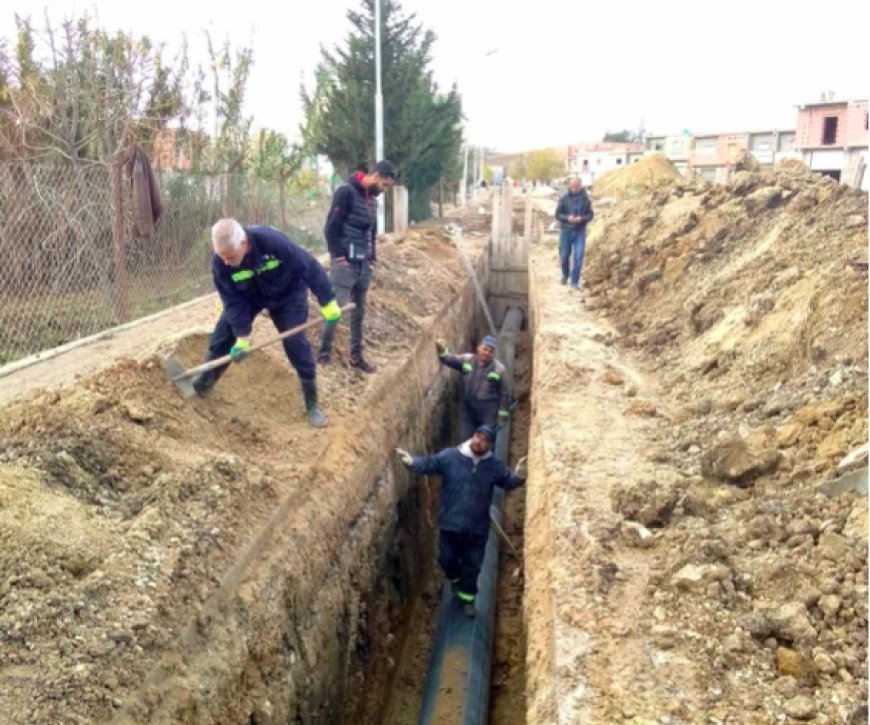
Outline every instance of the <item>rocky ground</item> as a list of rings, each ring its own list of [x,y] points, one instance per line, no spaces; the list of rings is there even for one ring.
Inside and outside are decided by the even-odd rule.
[[[232,368],[207,399],[182,400],[166,379],[158,356],[122,360],[52,392],[38,392],[5,407],[0,415],[0,707],[3,722],[83,723],[108,720],[166,652],[175,646],[182,630],[224,579],[229,568],[267,522],[278,503],[295,494],[304,501],[314,463],[325,473],[351,454],[339,443],[331,454],[328,441],[351,430],[354,410],[369,403],[380,376],[366,378],[346,367],[347,331],[344,324],[337,335],[335,364],[319,373],[322,406],[330,418],[330,428],[319,432],[307,426],[297,382],[278,347]],[[370,357],[389,376],[406,360],[421,331],[465,281],[465,273],[449,238],[435,227],[416,229],[384,246],[371,291],[366,331]],[[213,311],[201,320],[199,329],[174,329],[172,316],[165,318],[152,343],[176,351],[188,366],[200,361]],[[269,320],[258,321],[257,337],[273,334]],[[475,254],[480,242],[468,242]]]
[[[671,471],[652,480],[630,481],[610,492],[613,510],[632,523],[636,544],[653,551],[648,589],[637,615],[657,656],[689,658],[706,690],[705,721],[675,706],[670,722],[770,722],[788,719],[824,722],[866,722],[867,682],[867,195],[808,172],[797,162],[762,171],[748,158],[728,186],[683,180],[601,209],[591,235],[585,271],[587,310],[607,318],[616,329],[605,341],[637,359],[659,381],[656,397],[637,397],[637,387],[614,371],[602,381],[625,391],[628,412],[656,420],[657,440],[649,442],[648,457]],[[626,719],[651,713],[625,712]]]

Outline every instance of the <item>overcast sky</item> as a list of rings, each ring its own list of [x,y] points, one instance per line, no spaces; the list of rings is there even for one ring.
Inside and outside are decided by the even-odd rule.
[[[866,53],[870,8],[868,0],[832,0],[803,6],[791,0],[730,0],[726,2],[689,0],[625,1],[618,3],[542,0],[527,3],[486,0],[407,0],[402,4],[439,37],[434,49],[434,76],[445,88],[456,80],[462,93],[471,140],[506,151],[598,140],[605,130],[644,125],[649,133],[698,132],[795,127],[796,104],[814,101],[827,89],[839,98],[868,98],[870,67]],[[317,0],[303,3],[248,0],[209,4],[207,16],[191,2],[158,0],[143,3],[6,0],[0,13],[0,36],[13,37],[15,12],[39,20],[46,8],[53,19],[95,8],[103,27],[125,29],[173,44],[186,32],[191,40],[193,61],[205,61],[201,29],[209,26],[216,40],[228,35],[234,46],[254,42],[254,67],[249,88],[248,110],[258,126],[277,128],[295,137],[300,119],[299,82],[309,77],[319,58],[319,44],[334,45],[347,34],[346,9],[357,5],[346,0]]]

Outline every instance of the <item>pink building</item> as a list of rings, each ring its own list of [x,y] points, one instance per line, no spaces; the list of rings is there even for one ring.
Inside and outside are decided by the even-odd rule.
[[[843,183],[867,189],[866,161],[868,146],[868,100],[838,101],[829,100],[800,106],[798,110],[797,132],[795,148],[803,153],[804,161],[810,169],[832,177]]]
[[[743,132],[698,134],[693,137],[692,149],[688,159],[688,169],[708,181],[724,183],[728,180],[733,166],[743,152],[749,151],[761,165],[771,165],[785,158],[800,158],[793,151],[795,132],[790,130],[764,129]]]

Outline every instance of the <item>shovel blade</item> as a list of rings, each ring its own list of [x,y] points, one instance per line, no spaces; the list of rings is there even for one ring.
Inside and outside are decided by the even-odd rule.
[[[163,360],[163,367],[166,374],[169,379],[181,394],[183,398],[187,399],[196,395],[193,385],[193,376],[186,375],[186,369],[178,359],[171,357]]]

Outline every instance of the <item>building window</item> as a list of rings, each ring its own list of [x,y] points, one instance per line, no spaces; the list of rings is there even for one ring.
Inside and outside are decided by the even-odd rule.
[[[838,117],[834,116],[824,118],[823,129],[822,145],[832,145],[836,144],[837,137]]]
[[[795,135],[794,133],[782,133],[779,137],[779,152],[792,152],[794,147]]]
[[[698,155],[715,155],[717,150],[718,142],[716,138],[705,138],[696,140],[695,150]]]
[[[663,144],[658,142],[656,142],[654,148],[655,151],[662,151],[663,149]]]
[[[621,158],[617,158],[616,161],[616,165],[622,165],[622,160]]]
[[[764,135],[752,136],[750,140],[750,150],[756,152],[769,152],[773,150],[773,134],[766,134]]]

